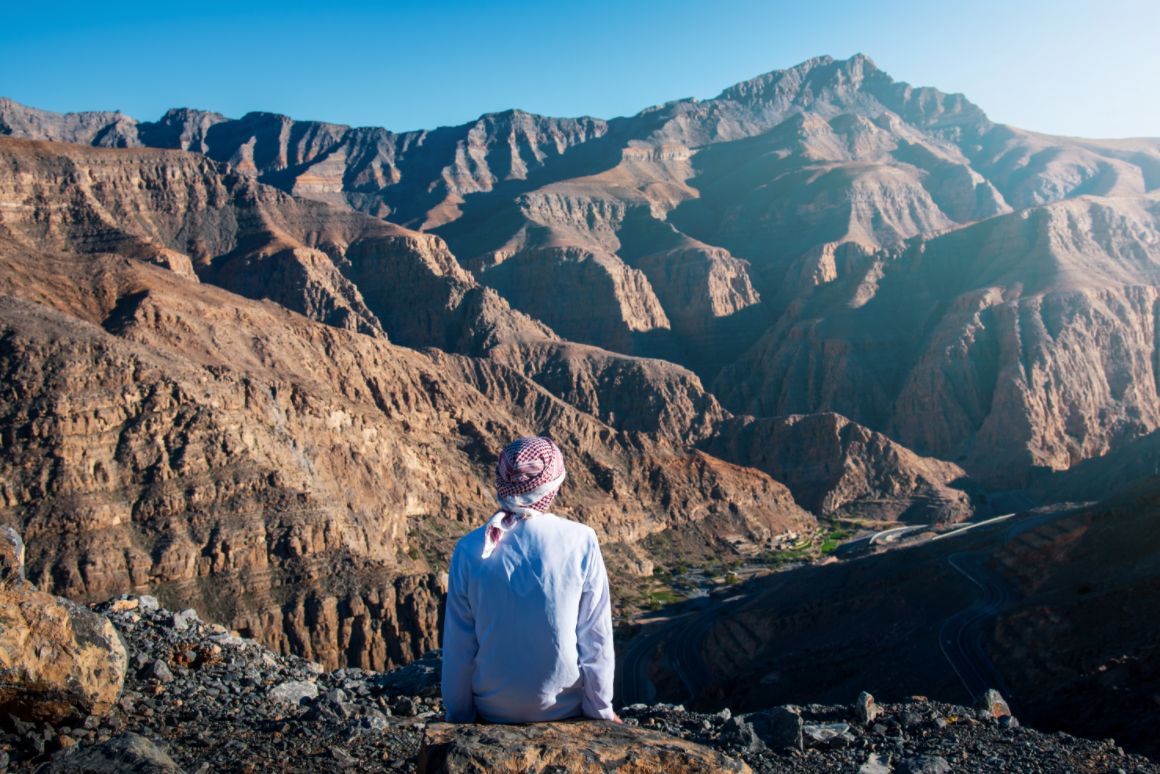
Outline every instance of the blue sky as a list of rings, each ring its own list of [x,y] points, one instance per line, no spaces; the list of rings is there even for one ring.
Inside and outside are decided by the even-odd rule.
[[[482,113],[514,107],[549,115],[613,117],[678,97],[712,97],[732,83],[821,54],[843,57],[862,51],[897,79],[966,94],[994,119],[1045,132],[1093,137],[1160,136],[1160,0],[976,0],[972,2],[869,0],[819,2],[692,1],[482,2],[224,2],[205,0],[196,4],[43,2],[8,4],[0,31],[0,95],[52,111],[119,109],[141,119],[156,119],[169,107],[196,107],[238,116],[252,110],[400,130],[463,123]]]

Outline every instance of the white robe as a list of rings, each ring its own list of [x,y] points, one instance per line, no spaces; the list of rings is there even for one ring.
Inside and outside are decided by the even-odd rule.
[[[492,555],[483,560],[484,526],[460,539],[451,561],[443,643],[442,689],[448,722],[473,722],[477,713],[487,721],[501,723],[549,721],[582,715],[611,721],[614,662],[613,639],[608,581],[596,536],[591,528],[548,513],[520,521],[504,535]]]

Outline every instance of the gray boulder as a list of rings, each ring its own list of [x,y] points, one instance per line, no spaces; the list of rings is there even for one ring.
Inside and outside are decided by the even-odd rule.
[[[854,742],[855,738],[851,732],[849,723],[832,722],[830,723],[808,723],[803,725],[803,734],[805,738],[812,746],[831,747],[844,747]]]
[[[763,752],[766,748],[766,744],[756,731],[752,723],[747,720],[745,716],[734,716],[724,723],[720,738],[723,741],[748,753]]]
[[[440,695],[441,665],[441,650],[428,651],[421,659],[407,665],[376,676],[372,682],[381,692],[391,696],[406,696],[430,698]]]
[[[748,714],[744,716],[752,725],[757,734],[768,747],[775,750],[803,750],[803,722],[799,713],[786,706],[782,706]]]
[[[37,772],[44,774],[183,774],[183,770],[177,765],[163,748],[149,739],[133,733],[127,733],[100,744],[72,747],[57,755]]]
[[[902,760],[896,770],[897,774],[949,774],[952,770],[948,761],[941,756],[919,755]]]
[[[319,694],[319,689],[316,683],[307,681],[288,681],[275,686],[268,691],[268,698],[273,701],[290,705],[300,705],[305,700],[311,700],[317,698]]]

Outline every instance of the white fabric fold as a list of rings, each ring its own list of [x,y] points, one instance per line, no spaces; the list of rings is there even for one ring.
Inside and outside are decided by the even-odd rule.
[[[501,508],[489,518],[484,531],[485,539],[481,557],[485,559],[492,554],[505,533],[511,530],[519,521],[543,514],[529,506],[560,489],[566,477],[566,473],[562,472],[558,477],[526,493],[497,497]]]
[[[562,472],[557,478],[551,480],[528,492],[521,494],[515,494],[496,498],[503,509],[513,514],[525,509],[532,510],[529,507],[544,497],[559,490],[566,477],[566,473]]]

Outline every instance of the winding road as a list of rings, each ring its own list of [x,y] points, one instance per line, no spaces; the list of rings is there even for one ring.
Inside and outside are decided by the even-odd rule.
[[[624,649],[624,654],[617,664],[614,683],[614,694],[618,705],[624,706],[636,703],[653,703],[656,699],[656,691],[650,676],[650,666],[661,644],[670,637],[669,624],[657,623],[650,629],[643,630],[627,643]]]
[[[984,555],[978,552],[960,552],[947,557],[948,564],[982,591],[982,596],[972,605],[946,619],[939,631],[939,646],[944,656],[973,700],[978,699],[989,688],[1002,688],[1004,684],[1001,676],[987,657],[983,648],[980,623],[994,616],[1015,600],[1015,595],[1005,582],[986,567]]]
[[[762,596],[774,590],[764,590],[755,594],[736,594],[713,604],[707,609],[685,612],[647,626],[625,644],[616,675],[615,689],[618,705],[655,701],[657,691],[651,679],[651,666],[662,656],[666,667],[683,684],[689,700],[696,699],[709,672],[700,652],[705,638],[722,613],[743,605],[759,605]],[[1004,691],[1005,683],[983,650],[981,622],[993,617],[1016,600],[1015,592],[1002,578],[987,567],[984,552],[964,551],[948,555],[945,560],[953,570],[966,578],[980,590],[979,598],[968,607],[950,616],[941,625],[938,637],[940,651],[973,700],[990,687]],[[1004,515],[978,522],[920,541],[926,543],[950,538],[972,531],[1002,524],[1013,518],[1015,514]],[[927,529],[923,527],[902,527],[880,532],[856,542],[866,541],[870,545],[895,541],[911,532]],[[1003,542],[1054,517],[1049,514],[1021,519],[1004,534]]]
[[[960,552],[946,557],[949,565],[981,590],[983,595],[972,605],[947,619],[939,631],[939,648],[972,699],[977,699],[989,688],[999,689],[1010,705],[1014,707],[1010,690],[999,671],[988,658],[982,645],[982,622],[997,615],[1018,600],[1015,592],[1003,578],[988,568],[982,552]],[[1022,517],[1003,534],[1002,544],[1006,545],[1019,535],[1060,517],[1064,512],[1054,511]],[[938,540],[985,525],[1005,522],[1015,515],[1007,514],[932,538]]]
[[[701,645],[720,615],[746,598],[740,594],[721,600],[707,609],[680,614],[641,632],[627,643],[623,655],[618,664],[614,689],[617,703],[622,706],[639,702],[648,703],[656,700],[656,690],[651,680],[650,668],[663,644],[665,665],[680,680],[686,691],[686,702],[696,698],[708,669],[701,655]]]

